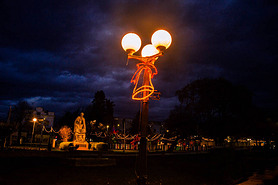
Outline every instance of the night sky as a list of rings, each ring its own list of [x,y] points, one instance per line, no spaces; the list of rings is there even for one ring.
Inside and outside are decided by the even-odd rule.
[[[171,33],[173,41],[171,46],[157,62],[158,75],[154,77],[153,84],[162,94],[160,101],[151,101],[150,106],[150,120],[162,120],[168,117],[170,111],[178,102],[175,92],[194,80],[206,77],[212,78],[223,77],[237,84],[244,85],[254,93],[254,102],[257,106],[275,108],[278,104],[278,63],[278,5],[275,1],[251,0],[188,0],[126,1],[128,0],[82,1],[5,0],[0,2],[0,75],[1,83],[0,116],[3,120],[7,114],[10,105],[14,105],[19,101],[25,100],[33,106],[41,106],[50,111],[54,111],[56,115],[62,115],[66,111],[73,111],[78,107],[88,105],[93,99],[94,94],[99,90],[103,90],[108,98],[115,103],[115,116],[133,118],[139,108],[139,102],[131,100],[133,85],[129,82],[136,69],[135,61],[130,61],[128,66],[125,65],[127,56],[121,46],[121,39],[127,32],[136,32],[141,38],[143,46],[150,43],[151,35],[158,29],[165,29]]]

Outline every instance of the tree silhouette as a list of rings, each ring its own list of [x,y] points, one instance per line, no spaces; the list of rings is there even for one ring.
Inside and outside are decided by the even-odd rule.
[[[132,135],[138,134],[138,133],[140,129],[140,123],[139,125],[140,119],[140,111],[138,111],[132,121],[131,126],[129,129],[130,134],[134,134]]]
[[[55,124],[55,129],[59,129],[63,126],[67,125],[68,126],[72,129],[73,129],[74,125],[74,123],[75,119],[79,116],[82,111],[81,112],[81,108],[77,108],[75,111],[71,112],[69,111],[65,112],[65,113]]]
[[[131,126],[129,129],[129,132],[134,135],[135,134],[139,134],[139,133],[141,129],[140,120],[141,122],[140,117],[140,111],[141,113],[140,109],[136,114],[132,121]],[[150,122],[148,122],[147,129],[147,134],[153,134],[153,133],[150,127]]]
[[[92,102],[86,109],[85,114],[85,118],[86,118],[88,122],[95,120],[97,124],[101,123],[106,124],[108,124],[112,126],[114,122],[114,116],[113,118],[114,110],[114,106],[115,106],[114,102],[108,99],[106,99],[105,94],[102,90],[101,91],[97,91],[94,96],[94,100]]]
[[[252,93],[247,89],[241,86],[235,85],[228,81],[222,78],[212,79],[205,78],[205,79],[196,80],[176,92],[181,105],[175,107],[175,109],[171,111],[167,121],[169,129],[175,130],[182,135],[200,135],[214,137],[216,140],[221,142],[227,135],[240,136],[248,134],[248,132],[251,126],[254,107],[252,103]]]
[[[27,122],[30,122],[32,118],[32,112],[29,112],[33,109],[32,108],[26,101],[21,101],[17,103],[12,110],[11,118],[11,122],[14,127],[14,129],[18,131],[17,143],[19,144],[20,142],[21,134],[22,130]]]
[[[258,108],[255,111],[254,115],[253,113],[253,123],[251,128],[250,129],[250,135],[252,135],[255,140],[266,140],[269,145],[270,143],[270,141],[273,140],[276,142],[274,143],[278,143],[278,109],[266,109]]]
[[[5,141],[10,135],[12,133],[13,127],[12,129],[11,125],[9,125],[3,122],[0,122],[0,150],[3,150],[4,149],[4,145]]]
[[[55,128],[58,129],[65,125],[69,126],[73,131],[74,127],[74,123],[75,119],[79,116],[81,112],[84,112],[84,116],[86,121],[86,134],[87,139],[90,139],[93,131],[97,128],[98,128],[99,123],[108,124],[112,127],[114,122],[114,106],[115,106],[114,102],[110,100],[105,98],[105,94],[102,90],[95,93],[93,101],[87,107],[83,108],[78,108],[73,112],[67,111],[55,124]],[[92,121],[93,121],[96,120],[96,123],[93,129]]]

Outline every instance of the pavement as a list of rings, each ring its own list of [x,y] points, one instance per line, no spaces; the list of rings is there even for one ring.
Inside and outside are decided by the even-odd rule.
[[[113,184],[116,185],[125,185],[136,184],[136,175],[135,170],[138,162],[136,150],[123,153],[122,151],[109,151],[105,152],[91,151],[51,151],[19,150],[14,149],[12,150],[0,151],[0,185],[39,185],[95,185]],[[169,185],[178,184],[197,185],[201,184],[214,185],[230,185],[243,183],[251,179],[254,183],[254,176],[259,177],[256,181],[269,185],[277,183],[277,177],[275,172],[271,173],[268,171],[275,171],[278,164],[277,153],[253,152],[240,150],[226,149],[225,150],[205,152],[180,152],[166,153],[152,152],[148,154],[148,181],[150,185]],[[260,176],[255,174],[267,174]],[[273,174],[270,179],[269,174]]]

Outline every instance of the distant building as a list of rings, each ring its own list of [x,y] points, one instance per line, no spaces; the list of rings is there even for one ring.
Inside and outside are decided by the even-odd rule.
[[[45,110],[41,107],[36,107],[35,110],[28,110],[26,113],[26,117],[24,118],[25,126],[22,128],[21,133],[20,144],[28,142],[30,142],[30,140],[32,132],[33,122],[33,118],[37,118],[37,122],[35,125],[35,133],[36,135],[38,131],[37,129],[41,129],[43,125],[49,129],[51,127],[53,127],[55,115],[54,112],[50,112],[46,110]],[[13,132],[10,136],[10,145],[17,142],[19,132],[17,131],[15,132]],[[35,140],[36,142],[38,139],[37,140],[35,135]],[[39,136],[40,138],[40,133]]]
[[[36,107],[36,108],[33,112],[33,117],[35,117],[39,120],[38,121],[44,124],[44,126],[49,127],[53,127],[55,115],[54,116],[54,112],[50,112],[45,110],[44,111],[42,107]]]

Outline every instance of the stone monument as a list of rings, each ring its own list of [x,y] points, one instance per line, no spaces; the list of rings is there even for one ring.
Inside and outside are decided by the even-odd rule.
[[[76,146],[78,145],[79,146],[77,150],[88,150],[88,142],[86,142],[86,124],[84,116],[84,115],[83,111],[76,119],[74,123],[74,132],[73,145]]]

